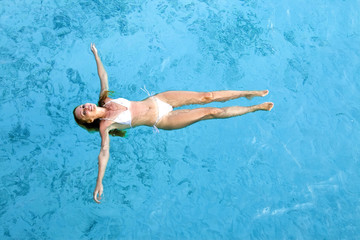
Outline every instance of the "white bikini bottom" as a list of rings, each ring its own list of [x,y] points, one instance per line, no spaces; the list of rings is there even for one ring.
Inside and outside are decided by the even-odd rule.
[[[173,107],[169,104],[162,101],[154,96],[153,98],[154,98],[157,104],[158,110],[158,115],[155,125],[154,123],[154,127],[156,127],[156,125],[161,119],[163,117],[173,110]]]
[[[156,132],[160,132],[159,131],[156,125],[162,118],[163,117],[173,110],[173,107],[169,104],[161,100],[154,96],[151,96],[154,94],[150,94],[150,92],[146,89],[145,85],[144,88],[140,88],[150,97],[152,97],[154,98],[158,108],[158,116],[156,121],[153,127]]]

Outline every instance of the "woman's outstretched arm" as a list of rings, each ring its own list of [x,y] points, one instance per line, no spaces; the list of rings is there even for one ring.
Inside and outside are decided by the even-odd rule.
[[[96,185],[93,195],[93,198],[95,202],[100,203],[101,197],[103,193],[103,186],[102,182],[105,172],[109,157],[110,140],[108,131],[107,130],[103,131],[100,130],[100,132],[102,140],[100,153],[98,157],[98,173]]]
[[[95,44],[91,43],[91,50],[93,53],[96,61],[97,67],[97,69],[98,75],[100,79],[101,86],[100,97],[103,92],[108,90],[108,78],[107,73],[102,63],[97,51]]]

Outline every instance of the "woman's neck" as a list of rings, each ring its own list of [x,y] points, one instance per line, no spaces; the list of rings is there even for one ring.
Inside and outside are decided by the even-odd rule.
[[[96,112],[97,118],[105,118],[107,114],[107,109],[103,107],[97,107],[97,114]]]

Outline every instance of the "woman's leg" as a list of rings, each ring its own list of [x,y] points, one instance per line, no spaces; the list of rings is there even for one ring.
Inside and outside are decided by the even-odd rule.
[[[189,110],[190,109],[180,110],[176,110],[171,112],[165,116],[158,122],[156,126],[161,129],[170,130],[183,128],[197,122],[202,120],[213,119],[228,118],[242,115],[247,113],[254,112],[260,110],[270,111],[273,107],[273,103],[267,102],[262,104],[246,107],[235,106],[231,107],[217,108],[210,107],[204,108],[200,108]]]
[[[241,91],[223,90],[225,91],[202,92],[180,91],[169,91],[158,94],[154,96],[174,107],[179,107],[184,105],[199,104],[204,104],[212,102],[222,102],[238,98],[243,97],[250,99],[257,96],[261,96],[262,97],[267,95],[269,91],[268,90],[258,91]]]

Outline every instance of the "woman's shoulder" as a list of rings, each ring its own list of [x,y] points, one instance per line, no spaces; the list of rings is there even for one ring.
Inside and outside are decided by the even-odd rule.
[[[106,99],[105,97],[105,101],[104,99],[105,103],[112,101],[113,100],[115,100],[109,97],[107,97]]]
[[[127,129],[122,125],[120,125],[110,120],[104,120],[100,122],[99,131],[100,135],[103,136],[104,136],[112,130],[116,129],[118,130],[122,130]]]
[[[99,129],[100,135],[106,134],[105,133],[110,131],[112,128],[112,121],[108,120],[102,120],[101,122],[100,120]]]

